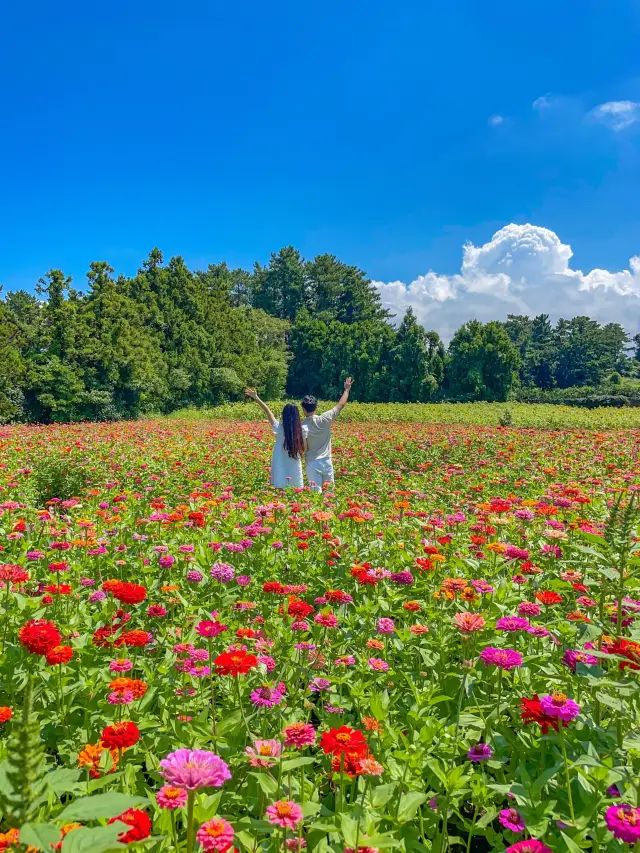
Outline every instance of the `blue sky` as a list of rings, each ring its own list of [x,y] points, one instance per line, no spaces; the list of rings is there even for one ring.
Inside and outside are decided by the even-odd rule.
[[[246,267],[283,245],[294,244],[307,256],[327,250],[365,269],[374,280],[411,282],[431,269],[448,276],[460,271],[463,243],[486,244],[504,225],[529,223],[549,229],[574,251],[571,268],[622,270],[640,249],[640,67],[640,0],[517,3],[450,0],[446,3],[378,0],[312,3],[129,2],[52,4],[35,0],[6,9],[0,54],[1,87],[0,281],[6,289],[29,287],[50,267],[61,267],[82,285],[89,260],[106,259],[119,271],[133,273],[154,244],[198,267],[221,259]],[[627,104],[621,113],[596,112],[600,104]]]

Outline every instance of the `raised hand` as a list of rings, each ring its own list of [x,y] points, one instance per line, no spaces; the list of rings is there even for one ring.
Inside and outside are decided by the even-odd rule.
[[[351,377],[347,377],[344,383],[344,387],[345,391],[350,391],[353,383],[353,379]]]
[[[258,396],[256,389],[248,387],[244,389],[244,394],[252,399],[256,400]]]

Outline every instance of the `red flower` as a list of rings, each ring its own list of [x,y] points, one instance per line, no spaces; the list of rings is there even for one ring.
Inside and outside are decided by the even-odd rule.
[[[138,604],[145,600],[147,593],[145,587],[138,584],[119,581],[116,586],[111,585],[109,590],[117,600],[124,604]]]
[[[61,644],[61,635],[55,623],[47,620],[39,619],[41,620],[31,620],[21,627],[18,635],[20,643],[32,654],[45,655],[50,649]]]
[[[152,635],[145,631],[134,629],[123,633],[119,639],[115,642],[116,648],[125,645],[135,647],[143,647],[149,644],[152,640]]]
[[[267,582],[263,584],[263,592],[267,593],[271,593],[279,595],[285,594],[285,588],[281,583],[277,582]]]
[[[341,590],[337,589],[338,590],[327,590],[324,596],[328,602],[333,603],[338,603],[338,604],[351,600],[349,594]]]
[[[230,675],[235,678],[240,674],[245,674],[258,665],[257,657],[242,650],[239,651],[225,652],[217,656],[214,662],[217,673],[221,675]]]
[[[125,721],[113,723],[114,724],[105,728],[102,733],[101,738],[102,745],[107,749],[125,749],[134,745],[140,739],[140,733],[138,728],[133,722]]]
[[[561,595],[555,592],[551,591],[545,591],[541,592],[535,592],[535,598],[543,604],[548,606],[561,603],[563,600]]]
[[[548,715],[543,711],[536,693],[530,700],[525,697],[521,698],[521,717],[525,725],[536,723],[541,726],[542,734],[546,736],[551,726],[558,732],[558,719]]]
[[[107,822],[111,824],[119,821],[131,827],[129,831],[122,833],[118,836],[118,840],[123,843],[129,843],[147,838],[151,833],[151,821],[146,812],[136,809],[129,809],[117,817],[113,818]]]
[[[13,717],[13,712],[11,708],[3,705],[0,709],[0,725],[5,723]]]
[[[49,665],[62,664],[68,663],[73,658],[73,650],[70,646],[62,645],[57,645],[50,649],[46,654],[46,660]]]
[[[366,757],[367,753],[362,754],[356,751],[356,752],[341,753],[332,757],[332,769],[334,773],[340,773],[341,771],[350,778],[352,778],[358,775],[362,775],[361,764],[362,757]]]
[[[112,626],[104,626],[99,628],[94,632],[92,641],[95,646],[103,648],[108,646],[113,642],[112,638],[116,631],[116,628]]]
[[[303,619],[308,615],[313,612],[314,608],[304,601],[292,601],[288,607],[288,615],[299,619]]]
[[[320,741],[320,745],[325,754],[330,754],[335,756],[353,754],[363,758],[368,752],[368,744],[362,732],[351,728],[347,726],[342,726],[339,728],[334,728],[323,734]]]
[[[614,654],[626,658],[627,660],[619,662],[619,669],[622,670],[629,668],[633,670],[640,670],[640,644],[623,638],[607,644],[606,643],[605,650],[608,654]]]

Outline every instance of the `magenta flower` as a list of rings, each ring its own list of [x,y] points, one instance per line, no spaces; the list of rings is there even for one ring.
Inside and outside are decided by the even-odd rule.
[[[507,616],[499,619],[496,623],[496,630],[501,631],[510,632],[525,631],[530,627],[530,623],[526,618],[513,616]]]
[[[328,691],[330,687],[332,682],[330,680],[319,677],[315,677],[310,683],[308,689],[312,692],[318,693]]]
[[[540,705],[543,712],[549,716],[555,717],[563,721],[569,722],[576,718],[580,712],[580,706],[573,700],[561,693],[554,693],[551,695],[543,696],[540,700]]]
[[[536,839],[527,839],[525,840],[519,841],[505,849],[505,853],[554,853],[547,845]]]
[[[285,742],[285,746],[301,748],[306,746],[310,746],[315,744],[317,736],[315,729],[310,723],[296,722],[288,725],[284,730]]]
[[[493,755],[493,749],[488,744],[478,743],[469,749],[467,753],[467,758],[473,763],[479,763],[490,759]]]
[[[210,576],[221,583],[227,583],[232,581],[235,575],[235,570],[231,565],[224,563],[215,563],[210,572]]]
[[[209,751],[201,750],[178,749],[160,761],[160,775],[170,784],[190,790],[196,790],[209,787],[220,787],[232,777],[227,765],[220,757]]]
[[[303,819],[303,813],[299,805],[292,801],[279,800],[266,808],[266,818],[271,823],[287,829],[296,830],[297,826]]]
[[[498,818],[501,825],[515,833],[522,833],[526,827],[525,821],[516,809],[512,808],[501,810]]]
[[[522,665],[523,659],[521,654],[515,650],[505,649],[501,649],[493,647],[486,647],[480,655],[480,659],[486,664],[492,664],[504,670],[508,671],[513,669]]]
[[[185,789],[169,785],[164,785],[156,794],[156,799],[158,806],[162,809],[166,809],[172,811],[178,808],[186,807],[188,795]]]
[[[526,601],[520,603],[518,607],[518,612],[523,616],[536,616],[540,615],[541,611],[541,607],[539,604],[532,602]]]
[[[391,573],[389,577],[389,581],[402,585],[409,585],[413,584],[414,580],[412,573],[408,570],[404,570],[397,573]]]
[[[124,658],[120,658],[110,662],[109,667],[112,672],[118,672],[120,673],[129,671],[133,668],[133,664],[131,660]]]
[[[250,695],[250,700],[253,705],[259,707],[271,707],[281,704],[284,695],[277,689],[267,686],[262,686],[252,691]]]
[[[395,625],[393,619],[389,618],[379,618],[376,624],[376,629],[378,633],[383,634],[393,634],[395,630]]]
[[[587,665],[597,665],[598,661],[595,656],[575,650],[567,650],[563,657],[563,663],[567,665],[573,672],[576,672],[577,663],[581,663]]]
[[[375,671],[387,671],[389,668],[389,664],[385,661],[381,659],[372,657],[368,659],[368,663],[370,668]]]
[[[201,571],[197,570],[190,570],[186,576],[187,581],[191,583],[200,583],[203,579],[203,575]]]
[[[175,558],[172,556],[167,554],[159,557],[159,566],[162,568],[170,568],[173,564],[175,562]]]
[[[224,853],[233,845],[234,830],[230,823],[222,818],[215,817],[201,825],[196,834],[196,838],[204,851],[217,851],[217,853]]]
[[[196,633],[205,638],[213,638],[226,631],[228,627],[217,621],[205,620],[201,620],[196,626]]]

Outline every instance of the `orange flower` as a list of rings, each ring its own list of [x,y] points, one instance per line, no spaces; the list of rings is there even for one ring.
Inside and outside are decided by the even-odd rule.
[[[101,742],[94,745],[88,743],[82,751],[78,754],[77,761],[79,767],[87,767],[91,778],[95,779],[100,777],[100,766],[103,754],[107,751]],[[119,757],[117,748],[110,751],[113,767],[109,772],[113,773],[117,768]]]
[[[486,545],[487,550],[497,554],[502,554],[506,549],[506,544],[499,542],[493,542]]]

